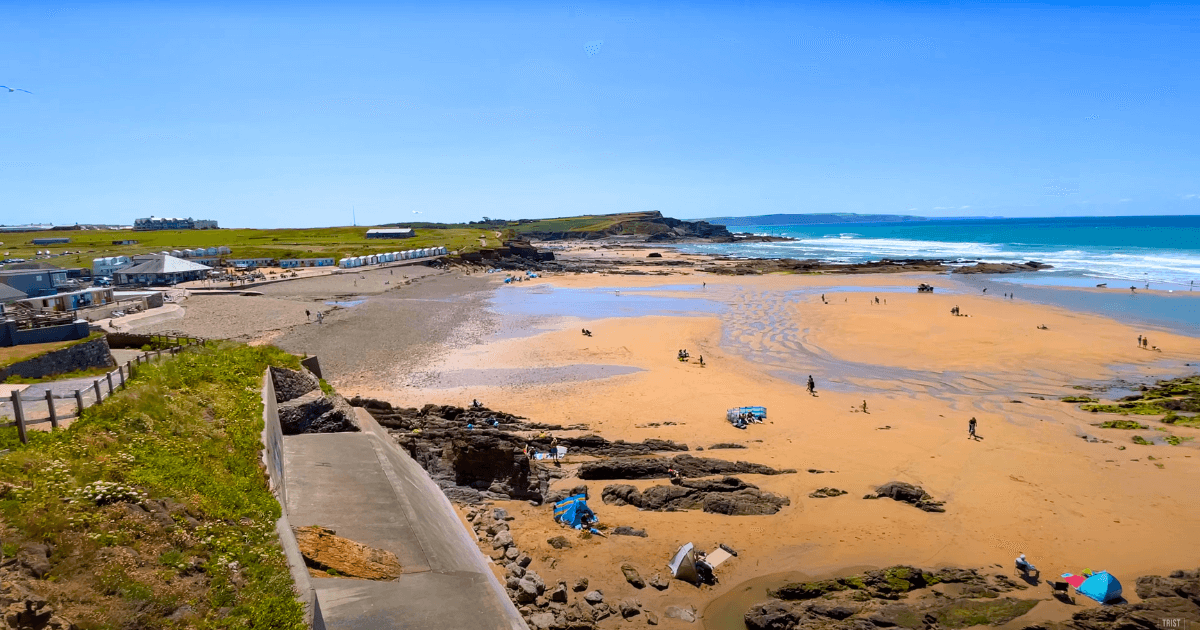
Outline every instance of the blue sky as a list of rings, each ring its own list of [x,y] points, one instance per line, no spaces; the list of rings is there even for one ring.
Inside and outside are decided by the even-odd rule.
[[[231,228],[348,225],[354,208],[360,224],[415,220],[450,221],[651,210],[682,218],[796,212],[908,213],[928,216],[1200,214],[1200,72],[1200,9],[1179,5],[946,5],[931,3],[444,3],[409,4],[181,3],[6,4],[0,18],[0,83],[35,93],[0,91],[0,223],[128,222],[147,215],[212,218]]]

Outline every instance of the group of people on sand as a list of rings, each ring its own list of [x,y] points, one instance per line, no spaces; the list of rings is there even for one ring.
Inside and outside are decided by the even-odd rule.
[[[1148,341],[1148,337],[1139,334],[1138,339],[1138,346],[1142,349],[1146,350],[1161,351],[1157,346],[1153,346],[1149,345]]]
[[[592,337],[592,333],[590,330],[586,329],[582,329],[582,333],[583,335],[588,337]]]
[[[743,412],[737,416],[733,423],[735,428],[744,429],[750,424],[755,423],[762,423],[761,419],[757,417],[752,413],[748,412]]]
[[[690,358],[689,352],[685,349],[680,349],[677,354],[677,360],[681,362],[687,362]],[[698,357],[699,364],[702,368],[705,364],[704,359],[702,355]]]

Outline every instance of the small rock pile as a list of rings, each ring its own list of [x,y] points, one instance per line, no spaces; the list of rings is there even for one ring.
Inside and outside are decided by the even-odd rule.
[[[580,576],[570,588],[565,581],[549,586],[532,567],[533,557],[517,548],[510,530],[510,523],[515,519],[503,508],[482,507],[468,510],[465,515],[477,537],[490,557],[505,569],[504,583],[507,593],[532,630],[593,630],[598,622],[611,617],[629,619],[640,616],[650,625],[658,625],[658,615],[644,609],[639,600],[627,599],[613,603],[606,602],[603,591],[589,588],[589,578]],[[635,588],[641,589],[647,586],[660,590],[668,589],[670,583],[657,574],[647,581],[632,564],[627,563],[619,567],[624,579]],[[548,541],[556,549],[568,548],[572,545],[563,535]],[[681,609],[676,612],[678,618],[694,622],[695,610]]]
[[[875,494],[866,494],[863,499],[890,498],[897,501],[908,503],[926,512],[945,512],[944,501],[936,501],[920,487],[903,482],[893,481],[878,487]]]

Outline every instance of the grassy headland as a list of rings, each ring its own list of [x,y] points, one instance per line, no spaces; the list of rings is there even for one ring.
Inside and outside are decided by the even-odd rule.
[[[273,529],[281,509],[268,488],[259,458],[262,423],[261,377],[268,364],[298,368],[298,359],[272,347],[208,346],[139,369],[127,389],[89,410],[66,430],[30,433],[30,444],[21,446],[12,428],[0,431],[0,447],[13,450],[0,458],[0,528],[5,556],[18,555],[18,564],[5,570],[5,580],[17,580],[46,599],[57,615],[82,628],[302,628],[304,611],[293,596],[291,576]]]

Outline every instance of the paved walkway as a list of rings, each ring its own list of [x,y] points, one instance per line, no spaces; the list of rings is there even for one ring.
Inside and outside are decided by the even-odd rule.
[[[354,541],[396,553],[405,574],[391,582],[325,578],[312,579],[328,630],[390,629],[527,630],[526,626],[447,499],[419,465],[397,447],[387,434],[363,409],[356,409],[362,433],[292,435],[284,437],[284,473],[289,521],[295,527],[321,524]]]

